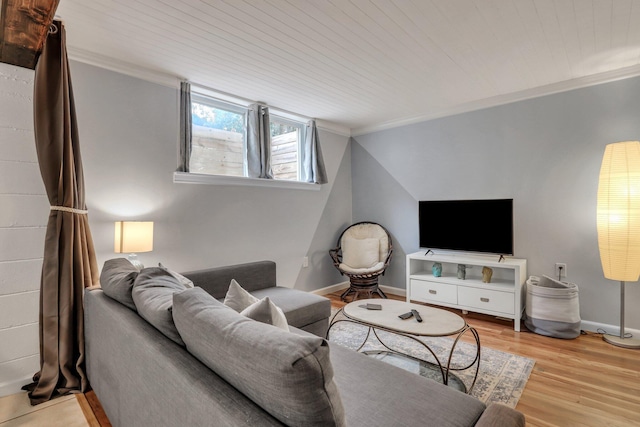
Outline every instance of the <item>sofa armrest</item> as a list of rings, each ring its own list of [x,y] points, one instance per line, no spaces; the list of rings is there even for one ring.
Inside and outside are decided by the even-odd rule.
[[[181,273],[186,277],[193,281],[194,285],[202,288],[216,299],[224,298],[228,289],[231,280],[234,279],[246,290],[250,292],[276,286],[276,264],[272,261],[261,261],[256,262],[220,267]]]
[[[493,403],[489,405],[483,413],[474,427],[525,427],[526,424],[524,415],[520,412],[505,405]]]

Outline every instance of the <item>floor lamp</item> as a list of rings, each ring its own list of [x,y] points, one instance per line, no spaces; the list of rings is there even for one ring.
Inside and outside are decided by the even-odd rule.
[[[627,348],[640,348],[640,340],[626,336],[624,327],[625,315],[625,297],[624,293],[626,281],[638,281],[640,274],[640,141],[627,141],[607,145],[605,151],[600,172],[597,200],[597,228],[600,257],[605,278],[620,281],[621,296],[620,301],[620,336],[604,334],[603,339],[610,344]]]

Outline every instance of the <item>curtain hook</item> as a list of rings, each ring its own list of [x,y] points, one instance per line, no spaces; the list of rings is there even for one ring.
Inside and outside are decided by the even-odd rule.
[[[58,33],[58,27],[53,23],[51,23],[49,27],[49,34],[54,34]]]

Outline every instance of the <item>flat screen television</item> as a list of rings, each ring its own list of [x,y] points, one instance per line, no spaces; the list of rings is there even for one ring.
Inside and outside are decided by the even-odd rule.
[[[457,200],[419,201],[419,227],[420,247],[427,249],[438,249],[509,255],[513,255],[513,199],[489,199],[485,200]]]

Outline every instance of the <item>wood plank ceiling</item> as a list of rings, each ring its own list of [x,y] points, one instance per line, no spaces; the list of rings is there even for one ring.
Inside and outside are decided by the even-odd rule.
[[[39,55],[42,50],[51,23],[52,23],[59,0],[2,0],[0,8],[0,62],[7,63],[27,68],[34,69]]]
[[[219,90],[345,126],[358,133],[389,123],[402,123],[542,94],[614,78],[640,74],[640,0],[241,0],[62,0],[57,13],[65,20],[70,57],[93,57],[176,76]]]

